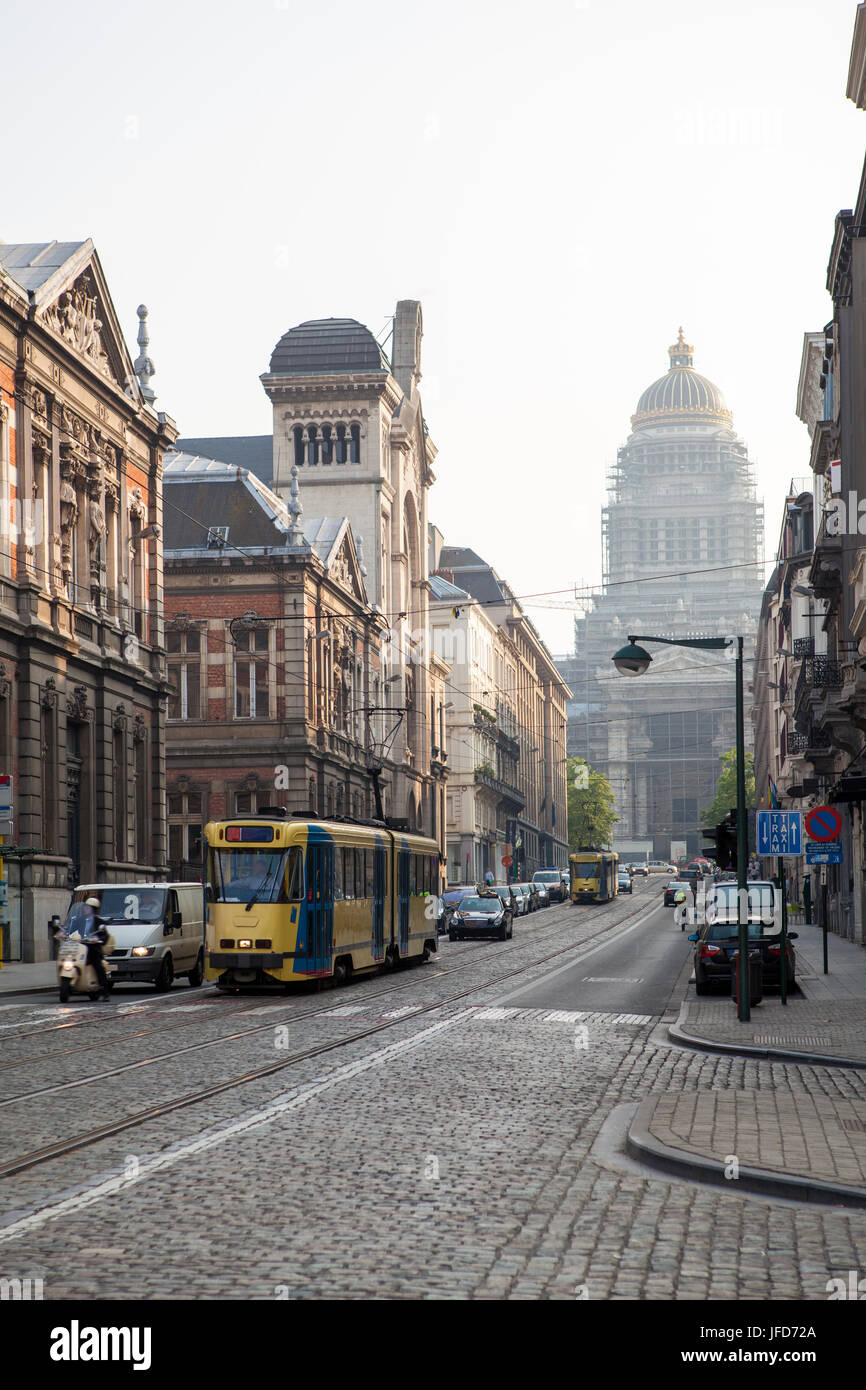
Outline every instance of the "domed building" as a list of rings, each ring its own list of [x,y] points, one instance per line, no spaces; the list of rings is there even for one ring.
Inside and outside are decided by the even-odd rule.
[[[619,820],[615,842],[623,856],[671,858],[673,845],[692,855],[705,843],[700,834],[703,813],[713,800],[720,770],[719,756],[735,746],[733,665],[722,654],[654,646],[651,671],[638,681],[618,677],[609,658],[630,632],[675,637],[743,635],[751,653],[762,594],[763,518],[747,448],[733,430],[733,416],[720,389],[694,369],[694,350],[681,331],[669,351],[669,370],[641,393],[631,420],[631,431],[609,479],[609,500],[602,513],[604,587],[590,610],[576,622],[576,651],[559,669],[577,696],[569,711],[569,753],[584,755],[611,779]]]

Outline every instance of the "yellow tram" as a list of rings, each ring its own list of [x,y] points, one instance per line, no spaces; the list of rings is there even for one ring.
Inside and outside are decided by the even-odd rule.
[[[572,905],[582,902],[604,902],[612,900],[618,893],[618,853],[596,850],[586,850],[570,855],[571,895]]]
[[[438,948],[434,906],[439,882],[439,851],[435,840],[378,824],[331,821],[309,815],[291,816],[280,808],[268,808],[263,812],[210,823],[204,828],[207,847],[205,973],[222,991],[265,988],[327,977],[346,978],[353,973],[416,958],[426,959]]]

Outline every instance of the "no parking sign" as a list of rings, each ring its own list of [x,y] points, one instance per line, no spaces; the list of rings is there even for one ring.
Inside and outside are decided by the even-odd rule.
[[[805,823],[807,834],[812,841],[826,843],[837,839],[841,832],[841,816],[835,808],[827,805],[823,805],[812,809],[805,815]]]

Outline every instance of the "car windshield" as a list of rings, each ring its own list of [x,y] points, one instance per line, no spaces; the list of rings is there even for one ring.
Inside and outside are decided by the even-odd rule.
[[[211,880],[215,902],[235,902],[280,903],[300,901],[303,893],[303,874],[302,851],[298,846],[287,851],[250,850],[213,850],[211,858]]]
[[[465,897],[460,904],[460,911],[466,913],[496,913],[502,908],[498,898]]]
[[[101,890],[100,895],[101,905],[97,913],[106,922],[134,921],[143,923],[160,921],[164,919],[166,896],[166,890],[162,888],[153,888],[137,887],[112,887]],[[83,906],[80,902],[72,905],[77,908]],[[91,892],[86,896],[94,896]]]

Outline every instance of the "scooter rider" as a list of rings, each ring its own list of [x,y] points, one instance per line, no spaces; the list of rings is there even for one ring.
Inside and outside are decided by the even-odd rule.
[[[108,1000],[110,996],[108,980],[103,961],[103,947],[108,938],[109,934],[98,913],[101,906],[100,900],[94,896],[85,900],[85,919],[80,933],[87,947],[86,963],[92,966],[97,978],[103,1000]]]

